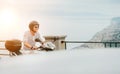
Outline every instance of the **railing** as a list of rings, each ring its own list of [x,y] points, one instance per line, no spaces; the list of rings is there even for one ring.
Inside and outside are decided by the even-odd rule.
[[[8,51],[4,48],[1,48],[1,45],[0,47],[0,56],[9,56],[9,53],[1,53],[1,51],[5,51],[3,50]],[[7,40],[0,40],[0,43],[3,43]]]
[[[112,48],[112,44],[116,45],[114,46],[117,47],[117,44],[120,44],[120,42],[103,42],[91,41],[61,41],[61,43],[65,43],[65,50],[66,48],[67,50],[67,45],[66,44],[69,43],[100,43],[104,44],[105,49],[107,46],[108,43],[110,48],[111,46]]]

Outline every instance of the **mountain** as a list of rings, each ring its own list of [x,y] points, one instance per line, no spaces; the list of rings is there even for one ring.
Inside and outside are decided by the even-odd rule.
[[[120,17],[116,17],[111,20],[111,24],[107,27],[105,28],[101,31],[95,34],[91,40],[88,41],[101,42],[118,42],[120,41]],[[104,44],[100,43],[85,43],[82,45],[74,48],[72,49],[76,49],[77,47],[77,49],[82,48],[104,48],[105,47]],[[110,47],[110,45],[109,43],[107,43],[106,46],[106,47]],[[111,47],[115,47],[115,43],[113,44],[112,45],[111,43]],[[120,47],[120,44],[117,44],[117,47]]]

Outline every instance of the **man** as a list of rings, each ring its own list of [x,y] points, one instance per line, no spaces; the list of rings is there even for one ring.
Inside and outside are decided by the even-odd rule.
[[[45,41],[45,38],[42,37],[38,31],[40,26],[38,22],[36,21],[31,21],[29,24],[29,31],[26,31],[24,35],[23,41],[24,45],[23,49],[31,50],[35,50],[39,48],[35,46],[36,40],[35,42],[36,39],[41,40],[39,42],[43,45]]]

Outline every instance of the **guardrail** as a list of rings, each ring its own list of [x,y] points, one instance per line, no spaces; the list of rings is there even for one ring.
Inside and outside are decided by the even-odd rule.
[[[114,46],[117,47],[117,44],[120,44],[120,42],[103,42],[91,41],[61,41],[61,43],[65,43],[65,50],[66,48],[67,50],[67,45],[66,44],[69,43],[100,43],[104,44],[105,49],[107,46],[108,43],[110,48],[111,46],[112,48],[112,44],[116,45]]]
[[[7,51],[4,47],[3,49],[0,45],[0,56],[9,56],[9,53],[3,53],[3,51]],[[3,43],[7,40],[0,40],[0,43]],[[2,50],[2,54],[1,52]]]

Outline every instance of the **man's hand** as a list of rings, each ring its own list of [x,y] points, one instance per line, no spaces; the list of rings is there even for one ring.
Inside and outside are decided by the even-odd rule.
[[[33,50],[37,50],[39,48],[35,46],[32,46],[31,49]]]

